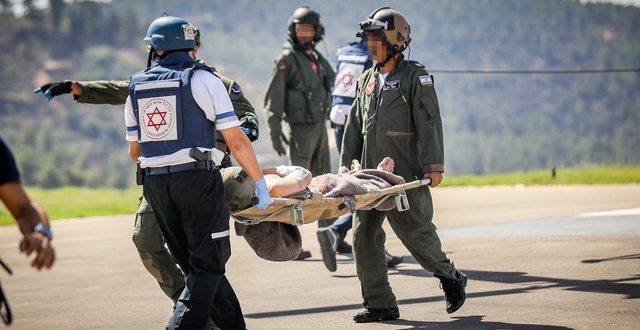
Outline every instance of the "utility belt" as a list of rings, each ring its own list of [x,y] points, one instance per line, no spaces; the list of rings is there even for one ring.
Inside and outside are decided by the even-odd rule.
[[[148,176],[170,174],[188,171],[201,170],[217,170],[217,168],[212,160],[206,161],[194,162],[176,165],[171,165],[162,167],[158,167],[141,169],[144,176]]]
[[[197,161],[178,165],[170,165],[161,167],[141,168],[139,164],[137,164],[136,179],[136,183],[142,186],[145,176],[162,175],[178,173],[188,171],[202,170],[211,171],[217,171],[218,167],[211,159],[209,151],[203,152],[194,147],[190,149],[190,157]]]

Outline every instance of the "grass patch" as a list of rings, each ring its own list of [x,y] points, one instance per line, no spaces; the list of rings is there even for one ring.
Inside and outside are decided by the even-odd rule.
[[[137,208],[138,204],[138,199],[142,194],[142,188],[138,187],[124,190],[112,188],[97,188],[99,189],[76,187],[68,187],[52,189],[31,188],[27,187],[26,190],[31,199],[35,201],[40,205],[44,207],[51,219],[63,219],[92,216],[122,214],[133,214]],[[0,209],[0,225],[4,225],[16,222],[3,205]]]
[[[623,184],[640,183],[640,166],[599,166],[597,167],[569,168],[558,168],[556,171],[556,176],[552,178],[551,170],[544,170],[525,172],[517,172],[491,175],[469,176],[445,176],[442,186],[475,186],[498,185],[567,185],[590,184]]]
[[[54,189],[26,188],[30,197],[44,207],[52,219],[61,219],[103,215],[126,214],[134,214],[138,204],[138,198],[143,194],[140,187],[124,190],[105,188],[96,189],[75,187],[66,187]],[[640,183],[640,166],[602,166],[598,167],[568,168],[557,168],[556,177],[552,178],[550,170],[546,170],[475,176],[446,176],[442,186],[475,186],[498,185],[564,185],[587,184],[623,184]],[[0,207],[0,225],[15,223],[13,219],[4,207]]]

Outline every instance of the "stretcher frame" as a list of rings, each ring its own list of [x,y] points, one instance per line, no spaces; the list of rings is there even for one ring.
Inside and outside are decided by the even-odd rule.
[[[425,178],[371,192],[352,196],[330,197],[323,197],[313,196],[309,199],[287,198],[272,198],[273,203],[265,209],[260,210],[254,206],[233,214],[234,219],[241,223],[250,225],[265,221],[275,221],[299,226],[323,219],[332,219],[348,213],[352,213],[358,210],[366,210],[373,209],[392,195],[395,199],[398,211],[405,211],[410,208],[405,191],[431,184],[431,178]]]

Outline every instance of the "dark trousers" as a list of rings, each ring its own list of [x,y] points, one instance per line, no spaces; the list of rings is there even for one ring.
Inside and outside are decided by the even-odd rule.
[[[144,196],[151,204],[170,251],[186,275],[186,282],[184,290],[177,301],[175,310],[170,322],[170,329],[204,329],[207,325],[210,317],[220,329],[245,329],[246,327],[239,302],[230,284],[225,276],[225,265],[231,254],[228,232],[229,228],[229,212],[225,203],[222,179],[218,171],[197,170],[170,174],[146,176],[144,180]]]
[[[352,228],[352,214],[349,213],[338,218],[329,226],[328,227],[330,228],[338,234],[341,240],[343,240],[346,236],[347,231]]]

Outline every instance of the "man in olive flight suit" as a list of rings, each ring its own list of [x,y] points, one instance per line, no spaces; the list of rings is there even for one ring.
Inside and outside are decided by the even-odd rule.
[[[315,176],[330,172],[330,161],[326,121],[330,108],[331,88],[335,79],[335,74],[330,64],[313,46],[323,38],[324,29],[320,22],[320,14],[305,6],[296,9],[289,21],[289,40],[283,45],[283,53],[277,58],[271,81],[265,97],[265,109],[273,147],[280,156],[286,154],[282,141],[289,144],[290,164],[310,169]],[[291,131],[283,130],[282,120],[285,120]]]
[[[132,238],[145,268],[158,282],[164,293],[175,302],[178,298],[185,284],[184,275],[165,246],[163,237],[151,207],[142,196],[137,212]],[[67,81],[49,83],[40,87],[36,92],[41,92],[50,100],[56,96],[71,93],[76,102],[90,104],[102,104],[123,105],[127,99],[129,80],[115,81]],[[235,112],[241,123],[241,128],[253,143],[258,137],[258,122],[253,107],[243,94],[238,83],[216,72],[227,90]],[[229,153],[224,140],[217,139],[217,149]],[[195,33],[196,51],[200,46],[200,33],[197,29]],[[221,167],[226,167],[231,165],[230,159],[227,155]],[[210,67],[214,72],[216,68]]]
[[[364,168],[374,168],[385,156],[395,159],[395,173],[403,177],[407,182],[425,178],[431,178],[431,187],[437,187],[441,181],[444,170],[444,157],[441,116],[432,77],[419,62],[404,60],[402,53],[410,42],[410,27],[403,15],[387,7],[382,7],[373,12],[365,21],[360,23],[361,30],[357,35],[366,38],[370,58],[376,62],[375,66],[365,71],[358,81],[356,98],[347,121],[341,155],[341,165],[349,165],[353,159],[359,160]],[[441,243],[432,222],[433,210],[429,187],[425,186],[406,191],[410,209],[401,213],[396,209],[385,212],[375,211],[357,211],[354,221],[353,242],[357,273],[361,286],[365,310],[353,316],[354,322],[374,322],[400,318],[396,300],[388,281],[384,247],[385,235],[381,224],[386,216],[394,232],[420,265],[440,279],[446,298],[446,311],[451,314],[461,307],[465,300],[466,276],[457,270],[442,250]]]
[[[314,47],[324,37],[324,28],[320,21],[320,15],[307,6],[301,6],[294,11],[289,21],[288,31],[289,39],[284,43],[282,54],[276,58],[272,78],[265,96],[265,111],[273,147],[280,157],[286,154],[283,142],[289,145],[290,165],[299,166],[309,169],[315,176],[331,172],[330,156],[326,123],[330,109],[332,86],[336,76],[329,62]],[[311,256],[310,251],[302,250],[297,260],[302,260]],[[327,227],[332,220],[319,220],[318,227]],[[283,119],[286,123],[283,128]]]

